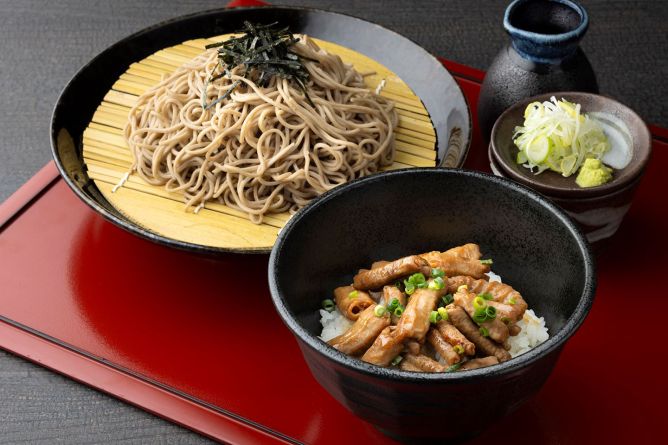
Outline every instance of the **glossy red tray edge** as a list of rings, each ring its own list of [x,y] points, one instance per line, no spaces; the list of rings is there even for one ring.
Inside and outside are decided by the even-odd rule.
[[[49,338],[27,326],[19,325],[0,316],[0,348],[132,404],[152,413],[217,440],[234,443],[292,443],[291,439],[271,430],[263,431],[263,426],[244,419],[236,419],[232,413],[226,414],[195,400],[191,400],[188,396],[149,380],[136,376],[113,365],[74,349],[56,339]],[[55,164],[51,161],[0,206],[0,232],[35,202],[60,179]],[[441,59],[444,64],[461,83],[467,81],[479,84],[484,76],[484,72],[453,62]],[[668,139],[668,130],[650,124],[653,135],[658,139]]]
[[[232,413],[226,414],[206,406],[201,402],[189,399],[186,394],[180,394],[172,389],[160,387],[159,382],[152,382],[88,355],[83,351],[78,351],[59,341],[0,316],[0,348],[101,391],[105,392],[163,418],[198,432],[213,439],[230,443],[254,443],[259,444],[294,443],[292,439],[272,430],[263,431],[263,426],[242,418],[236,419]],[[9,225],[54,185],[61,178],[52,160],[4,202],[0,206],[0,231]],[[444,59],[439,59],[458,80],[480,83],[484,76],[484,72]]]

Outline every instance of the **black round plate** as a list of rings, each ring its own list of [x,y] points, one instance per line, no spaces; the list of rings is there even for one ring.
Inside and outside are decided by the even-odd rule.
[[[191,39],[202,38],[233,32],[241,28],[244,21],[267,23],[276,21],[290,27],[293,32],[306,34],[342,45],[372,58],[397,74],[422,100],[430,115],[436,131],[438,158],[442,166],[459,167],[463,164],[470,144],[471,120],[468,106],[461,90],[454,79],[436,58],[410,40],[390,30],[361,19],[342,14],[313,9],[286,7],[261,7],[257,8],[223,9],[206,11],[170,20],[145,29],[122,40],[105,50],[80,70],[62,92],[53,112],[51,133],[53,157],[64,179],[80,199],[111,222],[139,236],[173,247],[194,251],[213,253],[229,252],[268,253],[270,249],[227,249],[189,243],[161,236],[129,220],[107,201],[87,174],[82,158],[82,134],[104,96],[130,64],[149,56],[159,50]],[[449,136],[455,126],[461,130],[458,153],[449,152]]]

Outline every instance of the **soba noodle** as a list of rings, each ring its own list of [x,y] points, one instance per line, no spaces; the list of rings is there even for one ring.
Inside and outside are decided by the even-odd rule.
[[[216,49],[209,50],[184,65],[158,85],[142,95],[130,113],[125,135],[134,159],[133,169],[148,183],[165,187],[169,191],[183,193],[187,208],[200,208],[207,201],[214,200],[247,213],[252,222],[261,223],[265,214],[297,210],[322,193],[350,180],[377,172],[379,167],[391,164],[394,157],[394,131],[398,119],[392,103],[368,90],[360,73],[336,56],[321,49],[305,35],[291,49],[302,57],[310,76],[306,89],[315,108],[311,106],[303,91],[289,80],[276,77],[264,88],[241,75],[240,67],[233,69],[231,75],[209,82],[211,76],[220,73]],[[235,81],[240,83],[231,95],[207,109],[202,105],[212,103],[221,97]],[[201,97],[206,87],[206,98]]]

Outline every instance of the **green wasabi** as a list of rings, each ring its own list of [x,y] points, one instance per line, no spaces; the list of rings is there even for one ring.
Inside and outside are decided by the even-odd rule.
[[[602,185],[608,182],[612,179],[612,169],[606,166],[599,160],[590,158],[585,160],[576,179],[577,185],[583,188],[598,186]]]

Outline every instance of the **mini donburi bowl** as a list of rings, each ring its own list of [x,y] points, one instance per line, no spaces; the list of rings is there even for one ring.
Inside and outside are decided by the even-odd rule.
[[[296,214],[283,229],[272,251],[269,264],[269,285],[277,311],[295,336],[311,372],[325,389],[352,412],[392,436],[403,440],[460,439],[479,433],[488,424],[512,411],[538,391],[550,374],[565,343],[583,322],[592,304],[595,290],[595,270],[588,244],[567,216],[547,200],[529,189],[505,179],[470,171],[443,169],[406,169],[382,174],[349,183],[326,194]],[[408,372],[374,366],[341,353],[320,340],[319,308],[323,299],[330,298],[335,287],[351,283],[355,271],[381,259],[395,259],[406,255],[457,246],[469,242],[479,243],[484,256],[494,260],[493,271],[522,293],[530,308],[545,318],[551,338],[529,352],[502,364],[470,371],[437,374]]]

